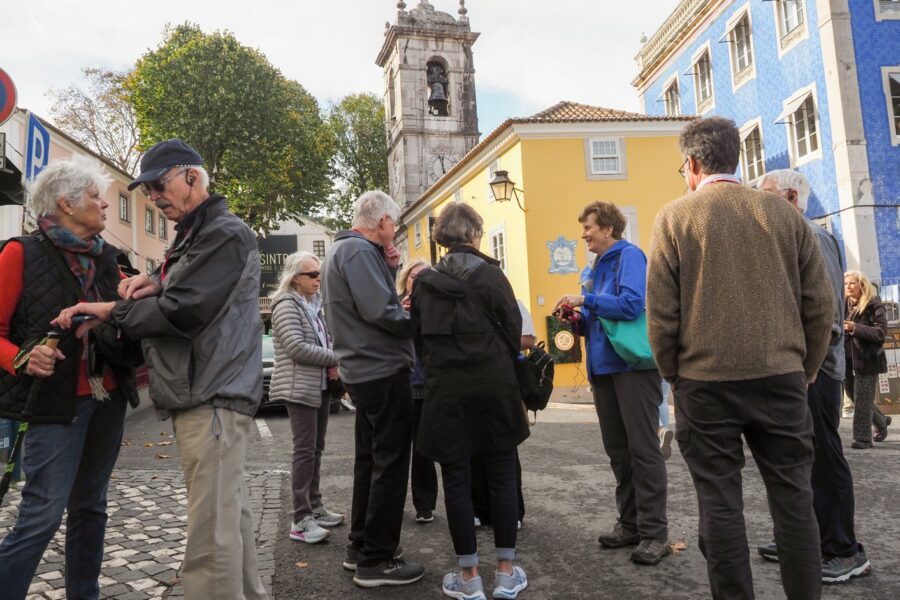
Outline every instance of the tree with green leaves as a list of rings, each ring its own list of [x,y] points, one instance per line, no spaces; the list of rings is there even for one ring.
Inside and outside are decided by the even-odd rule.
[[[186,23],[173,28],[167,26],[163,43],[141,57],[126,82],[141,134],[141,146],[146,148],[161,140],[178,137],[197,149],[204,158],[210,177],[210,189],[228,197],[231,209],[257,232],[267,233],[277,222],[320,211],[331,194],[330,164],[332,138],[315,99],[299,83],[286,79],[259,51],[243,45],[228,31],[204,34],[198,26]]]
[[[332,136],[334,152],[331,161],[331,174],[335,186],[332,201],[323,215],[323,220],[333,227],[347,227],[352,215],[353,202],[364,191],[375,189],[389,190],[384,104],[381,99],[369,92],[345,96],[338,104],[332,105],[328,119],[328,126]]]
[[[96,68],[83,68],[82,72],[87,83],[87,90],[75,85],[59,90],[50,90],[47,94],[53,102],[51,113],[56,126],[81,143],[129,174],[134,174],[141,154],[138,149],[139,135],[136,118],[124,86],[128,73]]]

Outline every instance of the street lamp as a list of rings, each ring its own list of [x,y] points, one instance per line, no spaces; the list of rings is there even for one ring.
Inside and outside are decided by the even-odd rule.
[[[499,202],[509,201],[511,198],[515,198],[520,209],[524,212],[526,211],[521,203],[518,193],[524,193],[524,191],[515,187],[515,183],[509,178],[507,170],[499,170],[494,173],[494,176],[489,183],[491,189],[495,200]]]

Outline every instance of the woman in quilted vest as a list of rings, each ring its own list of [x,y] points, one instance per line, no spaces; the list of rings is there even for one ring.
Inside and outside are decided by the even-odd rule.
[[[310,252],[297,252],[288,257],[272,302],[272,316],[275,366],[270,389],[270,399],[286,403],[291,424],[293,441],[292,480],[294,517],[290,535],[290,539],[312,544],[326,539],[330,533],[326,528],[341,525],[345,515],[328,511],[323,504],[319,486],[321,456],[324,449],[330,402],[328,379],[337,379],[337,359],[332,349],[332,340],[327,330],[322,310],[322,298],[319,293],[321,268],[320,260]]]
[[[853,441],[851,445],[853,449],[867,449],[872,447],[872,430],[873,422],[876,429],[874,440],[879,442],[886,439],[890,416],[886,417],[875,404],[876,386],[879,374],[887,371],[887,363],[883,347],[887,329],[887,323],[885,309],[870,280],[863,274],[857,271],[850,271],[845,274],[844,284],[846,304],[845,337],[845,349],[847,364],[844,386],[847,394],[855,403],[853,422]]]
[[[116,259],[119,252],[99,235],[105,228],[107,201],[103,195],[111,181],[96,161],[74,158],[51,162],[28,188],[29,211],[37,217],[39,228],[33,235],[11,239],[0,253],[0,416],[30,423],[24,438],[23,470],[27,473],[15,525],[0,542],[0,598],[13,600],[24,599],[43,554],[66,513],[65,576],[67,598],[97,599],[107,517],[107,489],[121,443],[127,402],[138,405],[133,366],[124,363],[122,348],[102,345],[101,341],[120,337],[109,325],[81,338],[63,331],[56,348],[46,343],[46,337],[61,310],[80,301],[115,300],[121,276]],[[137,350],[134,363],[143,360]]]

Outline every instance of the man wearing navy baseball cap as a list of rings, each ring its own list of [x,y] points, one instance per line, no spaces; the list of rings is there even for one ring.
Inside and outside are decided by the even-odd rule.
[[[143,274],[121,281],[118,302],[79,304],[62,311],[58,323],[67,327],[73,314],[92,314],[98,317],[92,324],[107,320],[131,338],[141,340],[150,374],[150,396],[161,419],[172,418],[188,493],[187,543],[181,576],[186,597],[255,600],[268,597],[259,576],[251,511],[243,471],[253,418],[262,395],[261,347],[259,302],[260,258],[254,232],[228,209],[225,197],[208,192],[209,179],[199,152],[179,139],[170,139],[154,145],[142,158],[140,175],[129,185],[129,190],[139,187],[169,220],[175,221],[176,236],[161,265],[153,274]]]

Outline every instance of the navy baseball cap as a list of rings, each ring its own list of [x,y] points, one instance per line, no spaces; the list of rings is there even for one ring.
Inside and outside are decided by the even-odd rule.
[[[156,144],[143,155],[141,162],[141,174],[127,186],[129,191],[142,184],[157,180],[171,168],[177,166],[203,166],[203,160],[199,153],[192,147],[181,140],[173,138]]]

